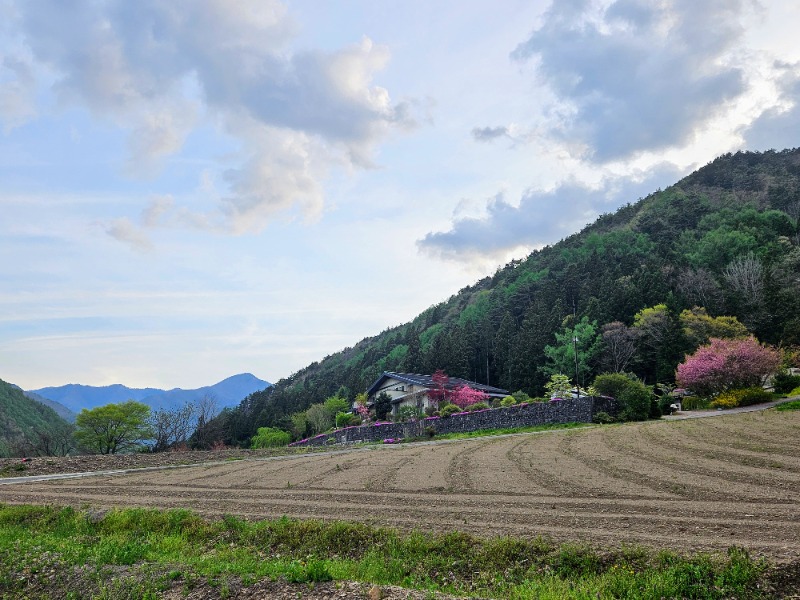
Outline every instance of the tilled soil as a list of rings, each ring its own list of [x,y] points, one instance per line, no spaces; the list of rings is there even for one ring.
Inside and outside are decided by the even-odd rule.
[[[302,456],[268,457],[255,454],[192,456],[178,454],[177,461],[214,460],[205,464],[177,468],[8,484],[0,479],[0,503],[42,503],[103,508],[122,506],[187,508],[208,516],[232,514],[254,519],[282,517],[360,521],[407,530],[460,530],[479,535],[547,536],[557,541],[576,541],[599,545],[633,544],[687,551],[723,551],[734,544],[779,563],[795,563],[800,559],[800,411],[765,411],[705,419],[662,421],[446,442],[371,447]],[[27,473],[39,469],[33,460]]]
[[[46,457],[0,458],[0,478],[11,478],[58,474],[70,474],[103,471],[190,465],[210,462],[239,460],[245,458],[264,458],[272,456],[290,454],[307,454],[308,450],[289,451],[285,450],[251,450],[234,448],[211,451],[180,451],[156,453],[101,455],[86,455],[62,457]]]

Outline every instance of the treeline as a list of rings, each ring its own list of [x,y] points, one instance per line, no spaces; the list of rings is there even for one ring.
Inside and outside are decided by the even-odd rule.
[[[554,347],[569,357],[568,341],[580,336],[578,351],[581,384],[591,382],[598,373],[620,371],[611,342],[630,343],[633,349],[623,368],[649,383],[673,383],[677,364],[699,345],[694,333],[687,331],[686,321],[730,317],[763,342],[786,349],[800,344],[800,149],[777,152],[727,154],[670,187],[602,216],[581,232],[514,262],[418,315],[412,322],[390,329],[306,367],[267,390],[250,395],[236,409],[227,409],[207,424],[207,437],[231,444],[247,443],[259,427],[293,428],[289,416],[333,395],[351,400],[370,386],[385,371],[432,373],[440,368],[449,375],[540,396],[557,360]]]
[[[21,389],[0,379],[0,457],[40,455],[65,455],[74,449],[73,426],[60,417],[52,408],[26,397]]]

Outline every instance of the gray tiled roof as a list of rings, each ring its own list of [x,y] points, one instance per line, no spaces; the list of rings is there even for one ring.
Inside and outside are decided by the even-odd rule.
[[[435,388],[432,375],[388,372],[384,372],[367,391],[367,395],[371,396],[380,388],[383,381],[390,378],[411,384],[429,388]],[[482,391],[491,396],[505,396],[509,394],[507,390],[455,377],[450,377],[446,389],[454,389],[465,385],[473,389]]]

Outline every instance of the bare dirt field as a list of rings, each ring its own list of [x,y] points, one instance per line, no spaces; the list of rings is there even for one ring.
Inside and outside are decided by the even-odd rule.
[[[735,544],[782,563],[800,558],[800,411],[766,411],[702,419],[652,422],[444,442],[372,447],[320,454],[273,458],[247,454],[237,460],[169,469],[36,482],[0,484],[0,502],[104,507],[135,506],[190,509],[205,515],[234,514],[251,518],[289,517],[361,521],[403,529],[460,530],[480,535],[510,534],[531,537],[542,534],[558,541],[582,541],[597,545],[629,543],[683,550],[723,550]]]

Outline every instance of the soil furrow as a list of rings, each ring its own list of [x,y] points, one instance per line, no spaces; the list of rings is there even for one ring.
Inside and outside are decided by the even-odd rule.
[[[723,550],[734,544],[780,560],[800,559],[800,479],[798,475],[800,413],[767,411],[755,417],[750,414],[683,421],[637,424],[479,439],[428,445],[408,445],[268,460],[251,457],[218,464],[47,481],[0,485],[0,502],[105,507],[135,506],[191,509],[205,515],[235,514],[251,518],[287,517],[361,521],[405,529],[460,530],[478,534],[535,536],[543,533],[559,541],[583,541],[600,544],[632,543],[683,550],[706,549]]]

